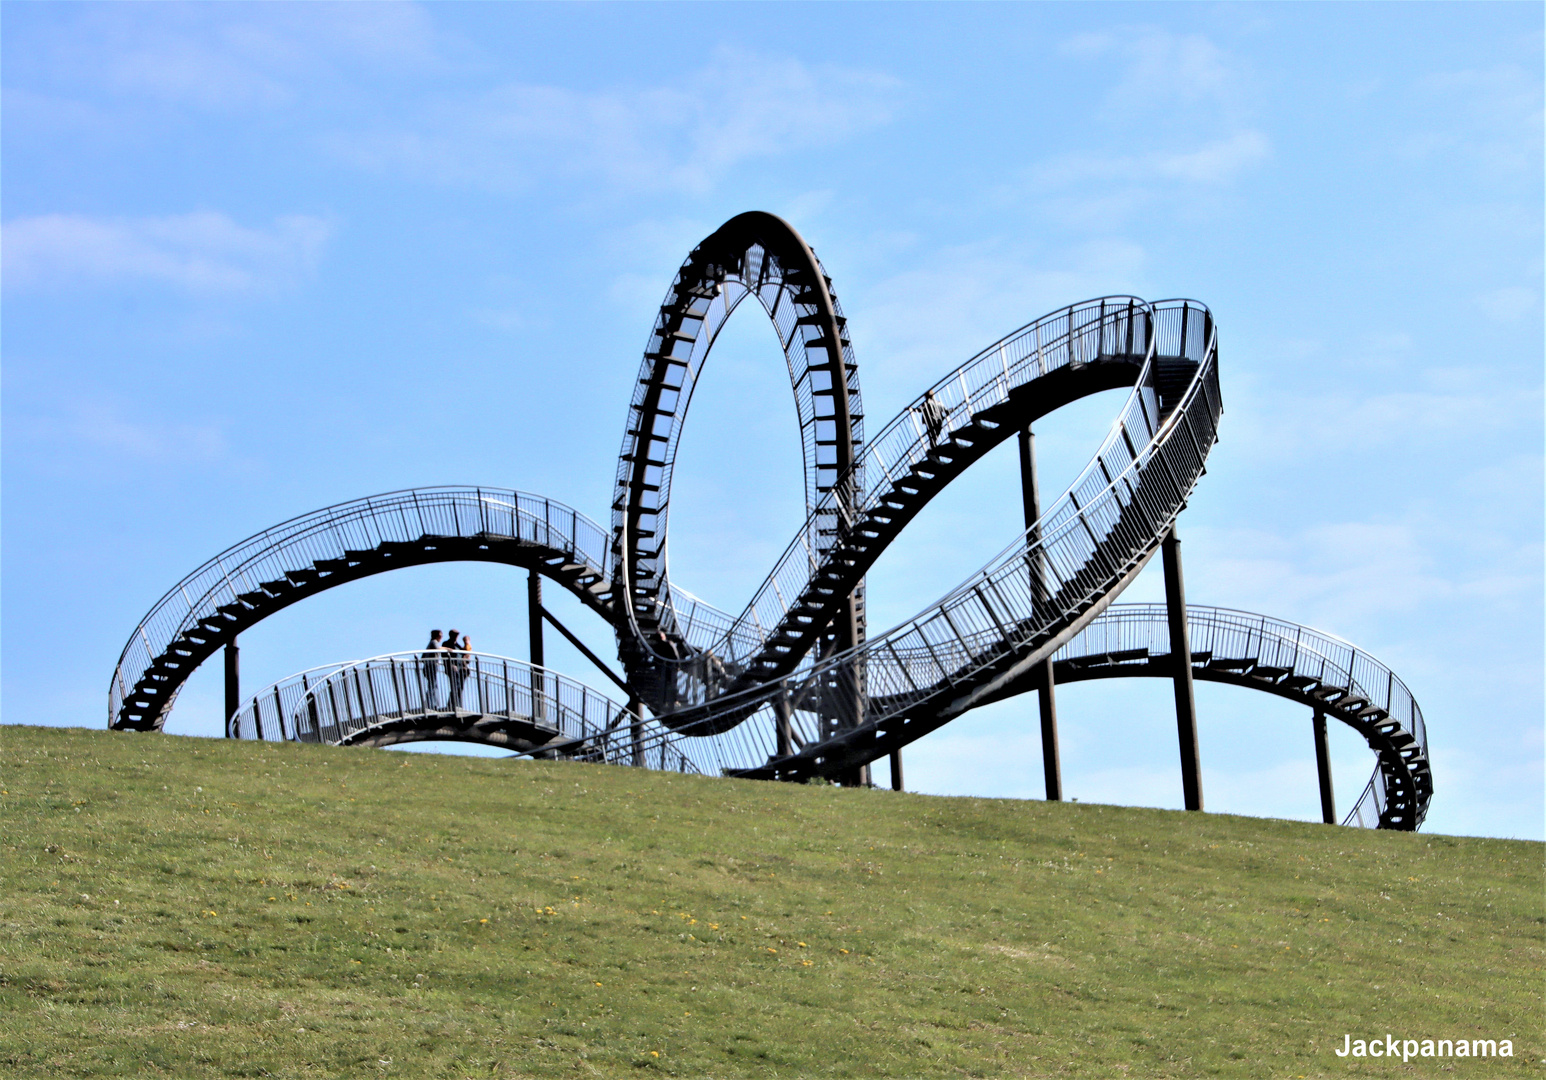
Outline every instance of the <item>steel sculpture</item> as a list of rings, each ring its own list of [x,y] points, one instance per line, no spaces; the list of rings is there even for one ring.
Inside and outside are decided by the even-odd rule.
[[[888,754],[899,786],[902,748],[975,707],[1027,692],[1038,693],[1048,798],[1061,798],[1054,687],[1095,677],[1166,677],[1174,683],[1186,807],[1203,808],[1192,682],[1198,678],[1268,691],[1313,710],[1324,820],[1335,821],[1325,737],[1328,716],[1360,732],[1376,755],[1377,769],[1344,824],[1413,830],[1422,824],[1432,793],[1424,720],[1406,685],[1378,661],[1337,638],[1264,616],[1185,604],[1176,520],[1204,470],[1221,415],[1216,328],[1208,308],[1193,301],[1105,297],[1060,309],[1019,329],[948,373],[866,441],[856,361],[831,281],[808,244],[781,218],[754,212],[733,218],[694,249],[677,273],[653,327],[628,412],[608,530],[556,500],[502,488],[454,487],[400,491],[328,508],[279,525],[218,555],[166,593],[131,635],[110,684],[110,727],[159,731],[190,672],[222,646],[227,649],[228,735],[378,746],[427,739],[476,741],[533,754],[756,778],[867,783],[869,763]],[[697,381],[721,327],[744,299],[754,296],[772,322],[784,350],[804,446],[806,519],[747,606],[735,615],[707,605],[672,582],[666,560],[671,484],[677,448]],[[469,654],[440,686],[433,658],[402,653],[300,673],[239,704],[236,635],[273,612],[330,587],[397,567],[463,559],[527,568],[533,662]],[[933,497],[992,448],[1013,436],[1019,440],[1026,528],[992,562],[915,617],[877,636],[865,633],[864,576],[887,546]],[[1044,509],[1036,486],[1033,422],[1091,393],[1126,387],[1131,392],[1104,442],[1070,489]],[[615,674],[541,604],[541,578],[558,582],[614,627],[623,675]],[[619,685],[621,703],[542,667],[542,625],[551,623]],[[1157,553],[1165,564],[1166,605],[1112,604]]]

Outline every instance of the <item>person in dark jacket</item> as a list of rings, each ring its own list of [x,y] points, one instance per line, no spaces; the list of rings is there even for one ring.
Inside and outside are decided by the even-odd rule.
[[[459,638],[459,632],[453,628],[448,633],[443,649],[444,665],[450,690],[450,706],[454,709],[460,709],[462,704],[462,692],[470,667],[467,655],[470,650],[468,641],[465,637]]]
[[[937,446],[943,431],[948,413],[931,390],[926,392],[924,399],[919,409],[925,426],[931,447]]]
[[[429,641],[420,659],[420,670],[424,707],[433,710],[439,708],[438,672],[442,650],[442,632],[436,629],[431,631]]]

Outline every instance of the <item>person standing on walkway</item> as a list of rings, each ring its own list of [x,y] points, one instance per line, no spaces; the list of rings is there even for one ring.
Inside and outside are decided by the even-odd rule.
[[[436,629],[431,631],[428,644],[420,659],[420,669],[423,702],[426,709],[433,710],[439,709],[438,671],[442,649],[442,632]]]
[[[468,650],[465,638],[459,639],[459,631],[450,629],[443,648],[444,665],[450,692],[450,708],[460,710],[462,703],[462,693],[469,666],[466,654]]]
[[[931,447],[937,446],[943,431],[948,413],[944,406],[938,401],[931,389],[925,395],[920,409]]]

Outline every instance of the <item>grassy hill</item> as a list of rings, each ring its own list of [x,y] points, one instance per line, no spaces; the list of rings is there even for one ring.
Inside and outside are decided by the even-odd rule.
[[[686,777],[609,767],[0,726],[0,1073],[22,1076],[522,1077],[527,1076],[879,1076],[1278,1077],[1538,1074],[1542,1062],[1543,850],[1537,843],[1368,832],[1301,823],[1085,805],[947,798]],[[1344,1037],[1513,1039],[1516,1057],[1490,1060],[1338,1058]]]

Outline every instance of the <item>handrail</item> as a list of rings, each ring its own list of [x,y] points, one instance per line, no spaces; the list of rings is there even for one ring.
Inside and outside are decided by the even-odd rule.
[[[1213,444],[1221,408],[1216,371],[1216,334],[1206,308],[1188,300],[1151,306],[1152,340],[1137,384],[1095,458],[1041,520],[987,566],[919,615],[853,649],[816,663],[801,673],[801,692],[827,719],[808,744],[826,744],[840,731],[844,744],[861,745],[898,718],[923,710],[935,727],[972,706],[972,697],[1006,669],[1046,654],[1097,614],[1151,556],[1203,470],[1203,456]],[[743,724],[752,715],[771,712],[788,691],[783,684],[687,703],[683,717],[665,717],[669,727],[684,734],[719,734],[732,724],[753,729],[721,768],[757,770],[778,753],[767,735],[771,723]],[[1154,357],[1171,356],[1197,364],[1184,396],[1167,415],[1161,416]],[[894,660],[898,650],[926,650],[931,663],[904,668]],[[814,768],[819,754],[791,754],[790,767]],[[993,637],[993,644],[979,650],[967,639],[973,635]],[[1199,323],[1194,333],[1181,333],[1182,321]],[[877,714],[866,712],[877,700],[888,704]]]
[[[1354,723],[1362,713],[1376,729],[1376,742],[1406,750],[1383,752],[1368,784],[1343,823],[1378,823],[1387,812],[1385,772],[1394,769],[1411,775],[1416,787],[1416,826],[1426,814],[1431,788],[1425,720],[1409,688],[1386,664],[1338,636],[1270,616],[1228,608],[1187,605],[1187,623],[1194,666],[1205,675],[1222,661],[1237,663],[1248,660],[1261,670],[1285,669],[1285,674],[1256,678],[1262,689],[1280,689],[1290,677],[1314,679],[1314,686],[1295,696],[1347,721],[1349,709],[1338,709],[1336,699],[1317,701],[1315,691],[1328,687],[1346,688],[1351,698],[1364,703],[1351,712]],[[1054,656],[1054,663],[1142,651],[1152,656],[1170,652],[1167,610],[1164,604],[1124,604],[1112,606]]]
[[[696,764],[651,720],[633,717],[626,706],[585,684],[547,668],[495,654],[439,649],[402,652],[313,668],[291,675],[255,693],[226,723],[229,738],[380,745],[438,737],[512,748],[524,753],[558,753],[571,757],[582,745],[584,760],[698,772]],[[649,738],[650,752],[646,758],[639,743]]]
[[[1128,333],[1140,319],[1147,324],[1149,305],[1136,297],[1114,296],[1083,302],[1035,320],[971,357],[909,403],[867,444],[861,458],[818,503],[736,622],[718,642],[691,642],[716,653],[729,662],[747,659],[737,642],[768,636],[745,633],[748,621],[771,629],[782,622],[796,597],[806,594],[825,561],[818,546],[823,520],[840,519],[844,528],[851,528],[895,489],[896,481],[927,460],[930,452],[951,432],[970,423],[973,415],[1006,403],[1015,390],[1060,369],[1094,360],[1104,355],[1130,355],[1135,341],[1144,360],[1153,343],[1146,324],[1135,336]],[[919,420],[931,402],[937,431]]]
[[[352,553],[378,551],[384,544],[416,542],[431,537],[471,539],[487,535],[562,550],[591,569],[600,581],[611,580],[609,532],[576,510],[546,497],[510,489],[470,486],[445,486],[395,491],[335,505],[293,518],[246,539],[200,565],[163,595],[140,622],[122,650],[109,690],[109,725],[124,724],[126,705],[153,676],[157,664],[182,637],[206,626],[217,627],[232,612],[248,606],[242,596],[264,597],[266,583],[275,583],[327,561],[350,560]],[[164,717],[176,695],[176,688],[159,705],[158,723]],[[489,514],[491,502],[507,512]]]

